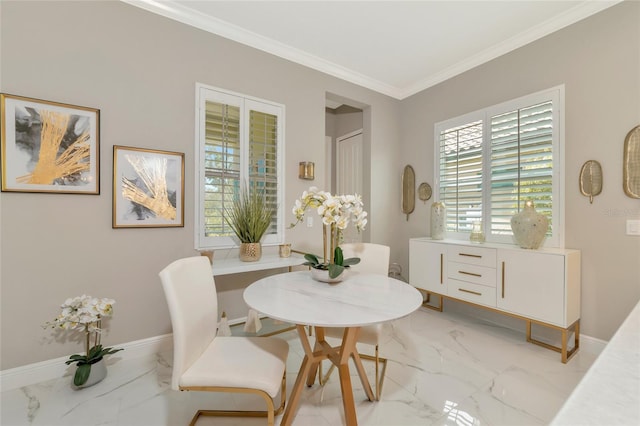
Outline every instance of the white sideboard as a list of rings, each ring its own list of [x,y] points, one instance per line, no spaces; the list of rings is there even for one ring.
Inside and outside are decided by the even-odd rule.
[[[410,242],[410,283],[427,294],[424,306],[441,311],[444,298],[450,298],[527,321],[527,341],[561,352],[562,362],[566,363],[579,349],[580,295],[580,251],[569,249],[551,249],[529,250],[503,244],[477,244],[451,240],[433,240],[429,238],[412,238]],[[561,331],[561,346],[557,347],[534,339],[531,333],[532,323]],[[574,331],[574,346],[570,349],[567,344],[570,331]],[[437,307],[431,304],[431,295],[440,298]]]

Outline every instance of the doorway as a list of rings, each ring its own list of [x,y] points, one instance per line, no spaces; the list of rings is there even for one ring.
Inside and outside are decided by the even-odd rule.
[[[336,194],[357,194],[362,196],[363,192],[363,141],[362,128],[336,139]],[[344,242],[362,242],[362,234],[357,231],[354,226],[345,228],[343,235]]]
[[[332,94],[327,93],[326,101],[325,122],[326,148],[325,152],[326,166],[326,178],[325,186],[326,190],[334,194],[358,194],[362,196],[365,210],[368,211],[370,207],[370,152],[369,146],[370,142],[370,110],[367,105]],[[369,235],[368,226],[363,233],[358,233],[354,226],[348,226],[344,235],[344,242],[351,242],[368,241]]]
[[[363,157],[363,142],[362,129],[360,129],[339,137],[336,140],[336,194],[363,194],[363,175],[362,171]]]

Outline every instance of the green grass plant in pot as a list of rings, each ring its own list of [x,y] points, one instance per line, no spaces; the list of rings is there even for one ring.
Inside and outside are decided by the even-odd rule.
[[[263,236],[270,227],[274,210],[272,206],[267,203],[264,191],[253,188],[249,189],[246,187],[238,192],[233,200],[231,207],[226,209],[225,220],[241,242],[239,256],[241,261],[258,261],[261,257],[262,251],[260,242]]]

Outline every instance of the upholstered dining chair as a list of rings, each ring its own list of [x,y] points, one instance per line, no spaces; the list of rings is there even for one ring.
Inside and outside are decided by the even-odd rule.
[[[274,425],[275,416],[283,410],[286,398],[285,365],[289,349],[287,341],[273,337],[237,337],[216,335],[218,317],[217,294],[210,263],[206,257],[198,256],[176,260],[167,266],[159,273],[169,309],[173,331],[174,354],[171,386],[173,390],[248,393],[260,395],[267,403],[267,411],[228,411],[198,410],[189,424],[194,425],[200,416],[266,416],[270,426]],[[281,402],[279,408],[275,409],[274,401],[279,392]]]
[[[360,263],[349,267],[355,271],[377,274],[388,275],[389,262],[390,256],[390,247],[384,245],[369,243],[345,243],[340,245],[344,258],[357,257],[361,259]],[[379,343],[383,328],[383,323],[370,326],[362,327],[357,339],[358,343],[361,343],[374,346],[374,355],[359,354],[362,359],[374,360],[375,364],[375,391],[376,399],[379,400],[383,381],[387,363],[387,359],[379,357]],[[344,332],[344,328],[325,328],[325,337],[342,338]],[[322,365],[320,363],[319,370],[319,381],[322,386],[328,379],[334,367],[333,364],[323,378]],[[382,364],[382,372],[379,371]]]

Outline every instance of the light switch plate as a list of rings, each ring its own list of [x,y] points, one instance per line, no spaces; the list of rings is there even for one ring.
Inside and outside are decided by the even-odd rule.
[[[630,219],[626,221],[626,234],[629,235],[640,236],[640,220],[632,220]]]

